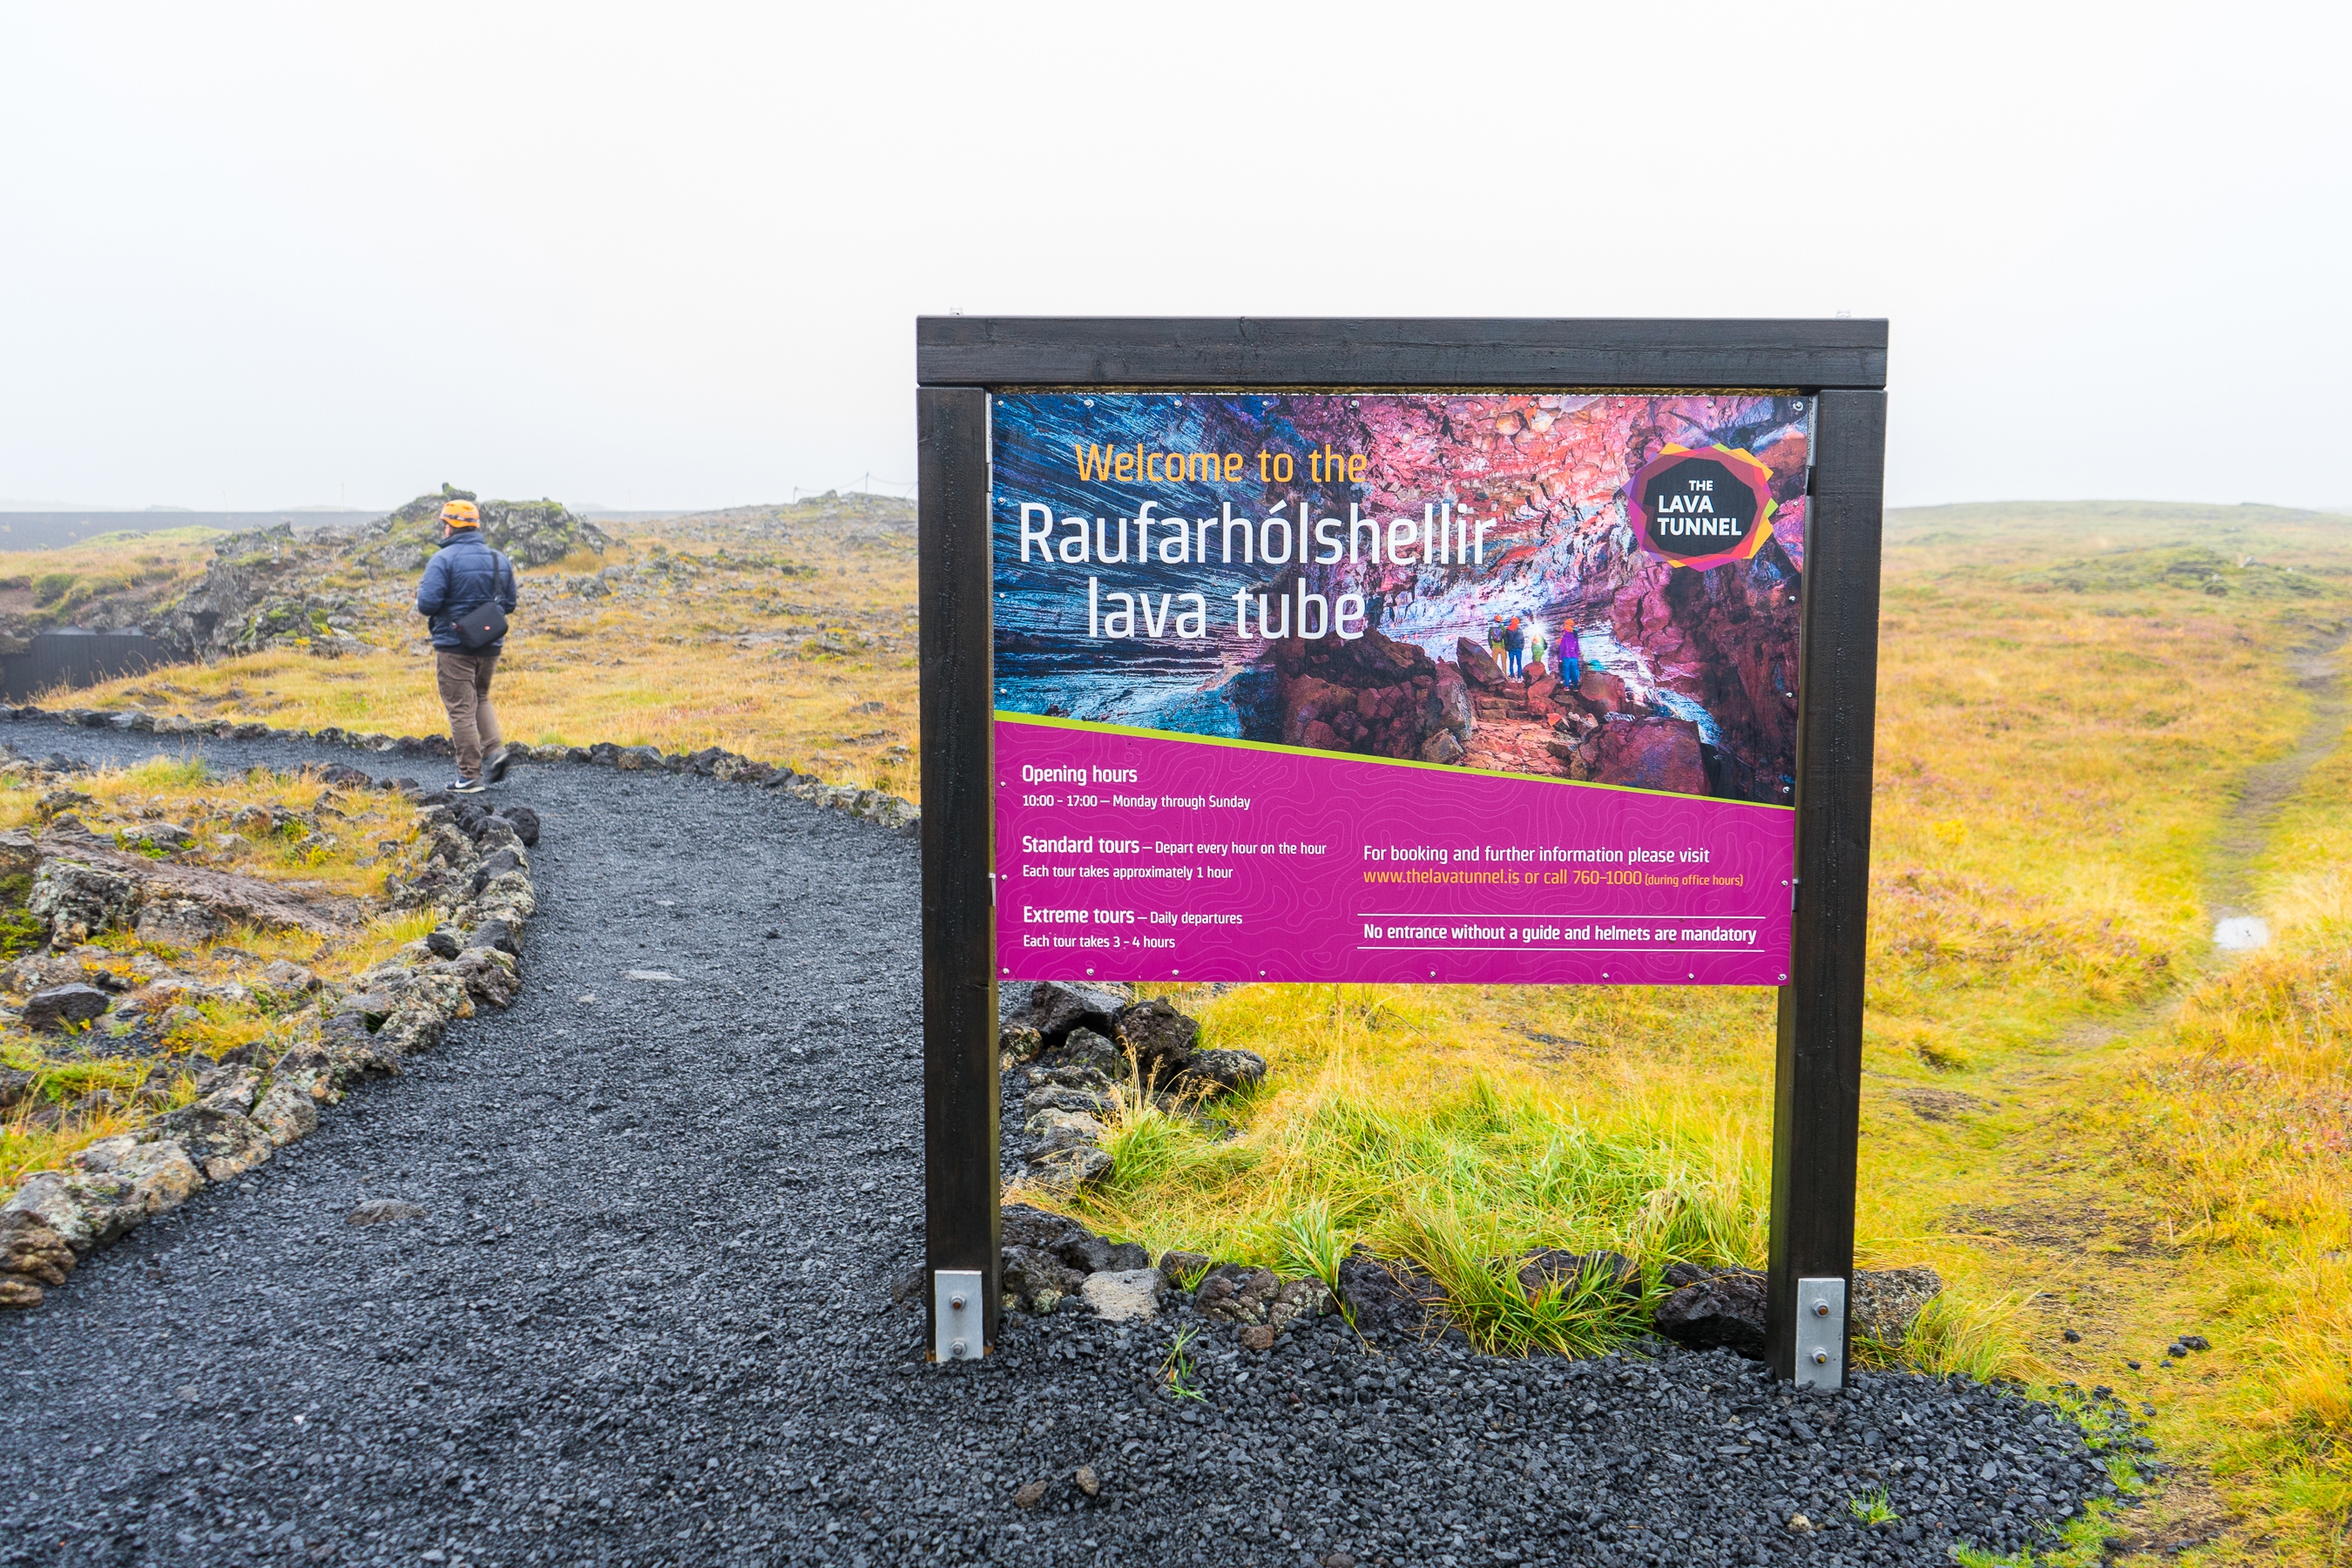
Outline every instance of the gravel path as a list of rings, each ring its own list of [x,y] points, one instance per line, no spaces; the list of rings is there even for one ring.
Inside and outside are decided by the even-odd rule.
[[[520,1001],[460,1026],[402,1078],[366,1084],[271,1163],[93,1256],[42,1309],[0,1321],[0,1562],[51,1563],[1948,1563],[1952,1537],[2000,1545],[2096,1487],[2074,1432],[2023,1400],[1923,1379],[1881,1375],[1844,1398],[1794,1398],[1723,1353],[1504,1363],[1431,1344],[1371,1355],[1333,1320],[1259,1355],[1183,1317],[1123,1329],[1069,1308],[1047,1322],[1011,1320],[1002,1353],[981,1365],[922,1365],[918,1316],[887,1285],[920,1255],[917,846],[861,821],[741,784],[561,765],[520,768],[501,793],[543,816]],[[126,761],[188,742],[25,723],[0,730],[20,752]],[[222,765],[328,760],[412,771],[417,763],[273,740],[201,744]],[[1176,1331],[1199,1326],[1196,1401],[1171,1398],[1157,1380]],[[412,1200],[425,1218],[357,1229],[344,1216],[376,1197]],[[1846,1505],[1884,1487],[1901,1521],[1865,1529]]]

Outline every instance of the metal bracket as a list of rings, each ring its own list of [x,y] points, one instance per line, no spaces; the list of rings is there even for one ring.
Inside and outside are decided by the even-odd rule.
[[[1796,1363],[1793,1382],[1800,1387],[1822,1387],[1833,1390],[1843,1387],[1846,1312],[1846,1281],[1842,1277],[1797,1280]]]
[[[936,1328],[933,1359],[940,1362],[981,1358],[983,1354],[984,1281],[981,1270],[934,1270],[934,1321]]]

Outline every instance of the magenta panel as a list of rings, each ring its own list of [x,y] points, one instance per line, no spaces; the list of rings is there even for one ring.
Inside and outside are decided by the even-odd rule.
[[[1778,984],[1787,978],[1794,813],[1774,805],[1145,732],[1106,725],[1000,714],[996,732],[999,965],[1002,979]]]

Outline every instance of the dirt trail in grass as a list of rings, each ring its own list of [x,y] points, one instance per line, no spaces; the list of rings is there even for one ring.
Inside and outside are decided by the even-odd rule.
[[[2022,1300],[2031,1347],[2058,1378],[2113,1387],[2150,1415],[2160,1442],[2170,1405],[2215,1396],[2254,1355],[2217,1326],[2228,1295],[2168,1222],[2117,1182],[2106,1150],[2083,1132],[2078,1112],[2132,1067],[2125,1059],[2170,1021],[2185,986],[2129,1012],[2065,1029],[1970,1086],[1981,1099],[1953,1095],[1936,1115],[1914,1103],[1919,1116],[1974,1122],[1978,1136],[1996,1139],[2005,1156],[1985,1185],[1945,1212],[1945,1229],[1988,1252]],[[2334,658],[2347,639],[2342,635],[2294,651],[2289,668],[2312,705],[2307,723],[2288,753],[2248,769],[2210,851],[2203,885],[2208,923],[2252,910],[2252,872],[2283,811],[2312,769],[2333,752],[2347,728],[2347,700]],[[2165,1561],[2209,1543],[2263,1556],[2217,1495],[2208,1471],[2190,1456],[2170,1455],[2182,1468],[2158,1489],[2126,1536],[2126,1561]],[[2215,1349],[2176,1363],[2164,1352],[2175,1336],[2204,1333]]]
[[[2311,700],[2310,718],[2292,752],[2248,770],[2235,802],[2217,835],[2205,880],[2208,912],[2214,921],[2252,911],[2252,865],[2264,848],[2281,809],[2294,796],[2311,769],[2334,752],[2343,737],[2348,718],[2345,683],[2336,670],[2336,655],[2347,639],[2340,634],[2294,651],[2289,662],[2296,685]]]

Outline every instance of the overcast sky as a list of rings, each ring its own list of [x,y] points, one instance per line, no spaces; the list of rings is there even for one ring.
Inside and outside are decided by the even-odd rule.
[[[2352,348],[2346,281],[2352,193],[2347,5],[1372,5],[54,6],[0,2],[0,499],[139,506],[388,505],[446,479],[487,492],[633,507],[717,505],[913,476],[912,320],[919,313],[1883,315],[1892,319],[1892,500],[2126,496],[2352,506],[2335,404]]]

